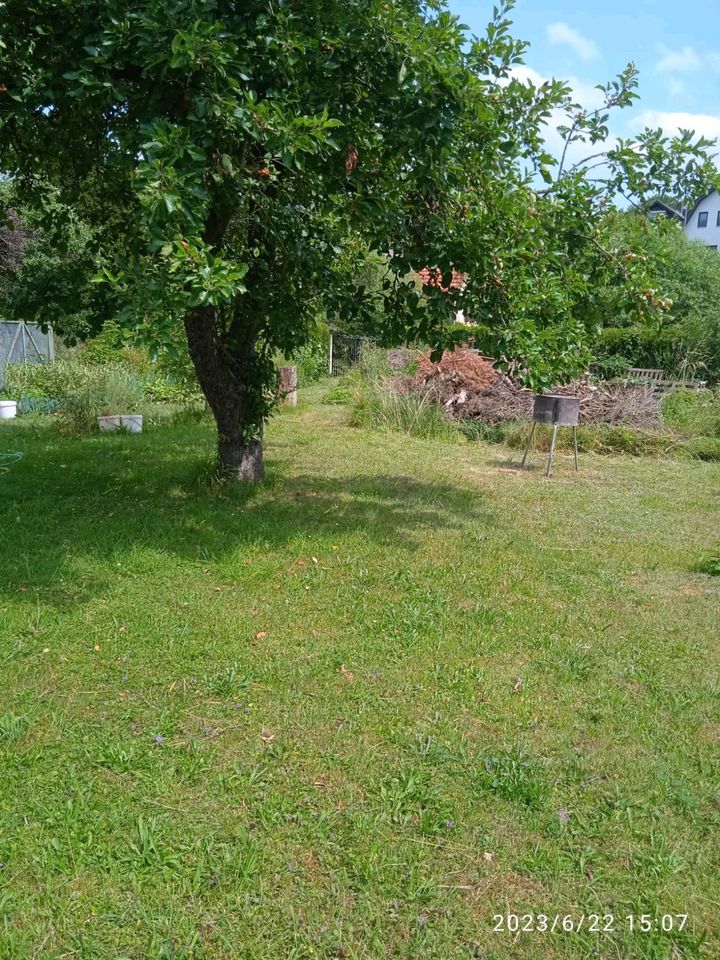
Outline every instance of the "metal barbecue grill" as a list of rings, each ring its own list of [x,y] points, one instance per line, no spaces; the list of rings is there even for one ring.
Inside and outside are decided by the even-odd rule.
[[[563,426],[572,427],[573,434],[575,469],[578,470],[577,426],[579,421],[580,399],[575,397],[547,394],[536,396],[534,400],[533,421],[530,433],[523,457],[521,466],[524,467],[531,447],[537,424],[552,425],[552,437],[546,472],[547,477],[552,476],[552,466],[558,427]]]

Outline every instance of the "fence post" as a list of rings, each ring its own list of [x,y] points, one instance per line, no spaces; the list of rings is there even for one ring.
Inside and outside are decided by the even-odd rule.
[[[297,405],[297,367],[291,365],[279,366],[279,388],[283,403],[293,406]]]
[[[333,336],[331,332],[329,339],[328,369],[329,376],[333,376]]]

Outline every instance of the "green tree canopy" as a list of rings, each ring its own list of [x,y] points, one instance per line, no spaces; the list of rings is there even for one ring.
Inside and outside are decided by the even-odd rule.
[[[385,338],[394,342],[419,338],[438,346],[447,339],[448,316],[457,308],[496,327],[498,349],[536,382],[575,370],[585,359],[587,339],[577,305],[590,301],[597,274],[613,270],[630,297],[642,286],[641,262],[613,261],[598,241],[597,226],[610,191],[674,191],[683,177],[695,184],[709,174],[704,142],[647,134],[639,145],[620,143],[609,159],[614,176],[599,186],[582,166],[563,171],[554,183],[542,136],[553,109],[564,105],[573,117],[571,137],[596,143],[606,122],[604,112],[589,116],[572,103],[567,86],[553,79],[537,88],[511,76],[526,47],[509,34],[508,3],[497,8],[484,36],[472,39],[441,0],[251,0],[78,0],[74,3],[4,0],[0,4],[0,163],[27,198],[49,180],[80,217],[100,226],[121,210],[113,242],[105,244],[107,274],[128,322],[152,341],[162,340],[182,316],[193,361],[219,429],[219,458],[224,468],[252,481],[262,477],[262,427],[272,401],[274,349],[287,353],[306,342],[321,309],[337,315],[375,313],[379,294],[383,298]],[[463,290],[419,292],[411,274],[424,266],[463,272],[468,280]],[[635,75],[631,68],[607,87],[608,109],[627,105],[634,95]],[[380,255],[388,265],[380,286],[357,283],[369,258]],[[534,189],[540,175],[550,183],[544,195]]]

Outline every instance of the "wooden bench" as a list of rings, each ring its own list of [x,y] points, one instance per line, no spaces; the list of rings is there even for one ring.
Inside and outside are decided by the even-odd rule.
[[[665,380],[665,374],[662,369],[644,368],[629,368],[626,375],[629,378],[633,378],[646,379],[655,382],[659,382]]]
[[[652,368],[629,368],[626,375],[626,379],[636,379],[646,381],[656,392],[663,393],[678,389],[703,390],[708,382],[700,380],[690,380],[684,379],[674,380],[666,377],[663,370]]]

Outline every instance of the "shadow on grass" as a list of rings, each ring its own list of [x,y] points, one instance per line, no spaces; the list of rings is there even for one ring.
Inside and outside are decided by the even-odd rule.
[[[50,433],[14,438],[23,441],[25,457],[0,482],[0,593],[25,596],[34,603],[33,588],[43,588],[43,601],[54,603],[81,602],[107,590],[113,577],[112,566],[139,548],[204,564],[244,550],[281,548],[295,541],[319,539],[361,532],[364,538],[405,552],[421,545],[430,531],[458,529],[468,517],[492,526],[496,519],[475,493],[450,484],[428,482],[399,472],[332,477],[322,473],[289,476],[286,459],[269,462],[268,481],[256,489],[212,482],[212,440],[210,432],[196,425],[135,437],[105,437],[80,440],[61,439]]]

